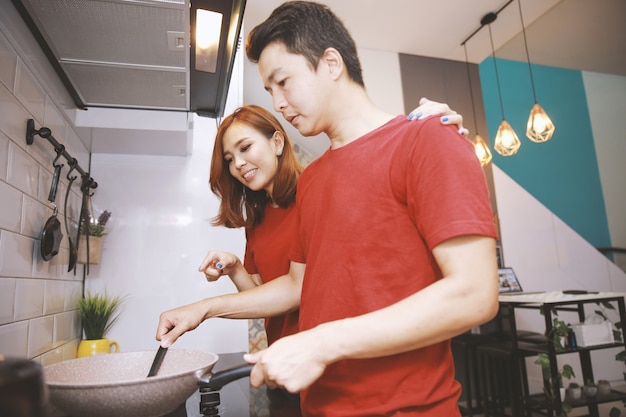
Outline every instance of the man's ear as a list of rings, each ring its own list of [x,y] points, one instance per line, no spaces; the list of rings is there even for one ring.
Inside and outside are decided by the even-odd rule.
[[[326,69],[333,79],[337,79],[344,71],[344,64],[343,59],[339,51],[334,48],[327,48],[324,53],[320,59],[320,65],[323,65],[323,68]]]

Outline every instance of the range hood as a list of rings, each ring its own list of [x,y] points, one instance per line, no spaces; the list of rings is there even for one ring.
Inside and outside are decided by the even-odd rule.
[[[159,110],[195,112],[203,116],[215,117],[222,116],[239,40],[245,5],[244,0],[12,0],[68,90],[78,108],[84,109],[92,107]],[[221,13],[223,17],[216,73],[195,71],[190,53],[194,43],[191,33],[191,21],[192,7],[201,7]]]

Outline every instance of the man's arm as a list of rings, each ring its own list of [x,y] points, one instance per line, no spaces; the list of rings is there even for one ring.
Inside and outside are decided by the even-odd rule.
[[[255,387],[265,382],[271,387],[281,386],[293,392],[298,392],[310,386],[323,372],[327,365],[342,359],[370,358],[402,353],[446,340],[494,317],[498,309],[498,283],[494,239],[480,236],[462,236],[445,241],[432,251],[444,277],[420,291],[388,307],[363,315],[323,324],[315,328],[277,341],[265,351],[247,355],[246,359],[256,364],[251,375],[251,381]]]
[[[195,329],[206,319],[216,317],[239,319],[260,318],[269,317],[284,314],[295,310],[299,307],[303,275],[304,277],[305,264],[291,263],[290,270],[287,275],[277,278],[265,284],[234,294],[229,294],[206,299],[162,313],[157,330],[156,339],[161,341],[161,346],[168,347],[186,332]]]

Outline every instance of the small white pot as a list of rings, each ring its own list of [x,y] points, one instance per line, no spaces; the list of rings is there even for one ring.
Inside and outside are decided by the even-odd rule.
[[[599,381],[597,385],[599,395],[607,395],[611,393],[611,386],[609,382],[607,381]]]
[[[566,390],[566,394],[567,398],[575,400],[580,399],[582,396],[582,390],[579,386],[578,388],[567,388]]]
[[[597,386],[584,386],[583,388],[583,392],[586,397],[595,397],[597,394],[598,390]]]

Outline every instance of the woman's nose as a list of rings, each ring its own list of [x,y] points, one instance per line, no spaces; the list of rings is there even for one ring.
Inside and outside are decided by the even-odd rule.
[[[234,156],[234,159],[235,167],[239,169],[239,168],[243,167],[246,163],[245,159],[237,156]]]

